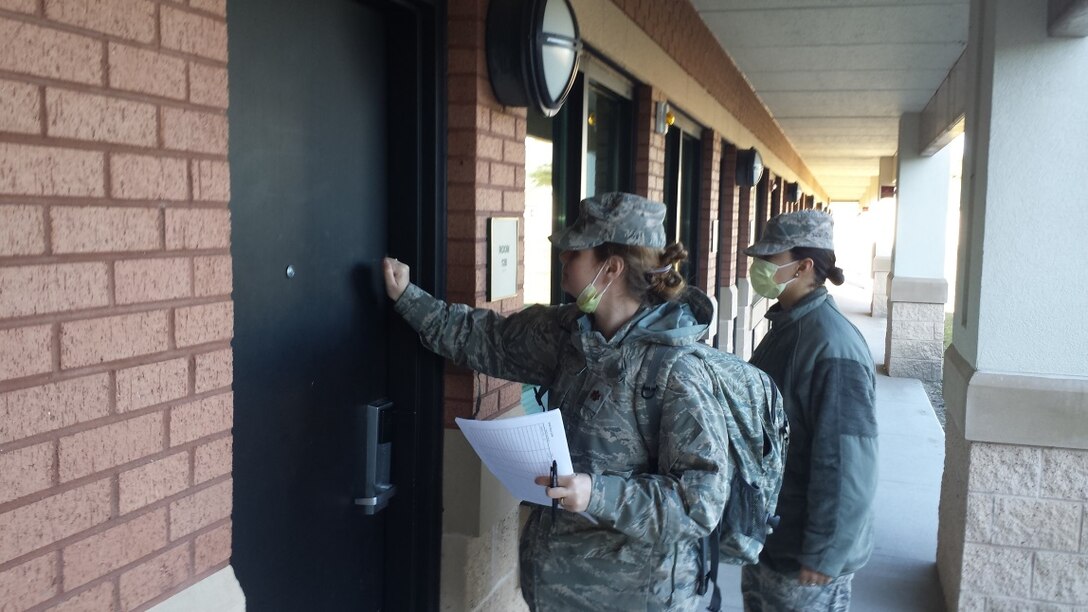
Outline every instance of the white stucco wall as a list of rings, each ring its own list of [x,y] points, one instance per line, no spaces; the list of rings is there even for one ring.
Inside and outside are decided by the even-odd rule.
[[[920,113],[905,113],[899,122],[897,203],[893,272],[894,276],[939,279],[944,278],[945,236],[949,190],[949,151],[947,147],[930,157],[921,157],[919,148]]]
[[[1088,208],[1078,190],[1088,176],[1088,118],[1084,100],[1088,99],[1088,39],[1049,38],[1046,33],[1047,0],[1003,0],[973,7],[971,28],[981,30],[981,47],[977,51],[978,87],[969,106],[965,155],[964,213],[966,243],[960,246],[961,273],[955,294],[957,305],[955,342],[960,353],[981,371],[1060,375],[1088,375],[1088,360],[1082,347],[1088,346],[1088,328],[1083,319],[1088,306],[1088,284],[1081,280],[1080,263],[1088,259]]]

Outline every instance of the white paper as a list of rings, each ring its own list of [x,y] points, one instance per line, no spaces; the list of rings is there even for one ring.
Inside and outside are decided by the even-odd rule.
[[[470,444],[486,466],[517,499],[549,506],[552,500],[547,497],[544,487],[533,483],[536,477],[549,475],[553,459],[557,464],[557,471],[560,476],[574,474],[561,415],[558,409],[525,416],[482,421],[457,418],[456,422]]]

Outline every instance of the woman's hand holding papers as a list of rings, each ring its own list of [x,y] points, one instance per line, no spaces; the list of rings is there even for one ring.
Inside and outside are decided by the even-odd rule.
[[[550,498],[560,500],[560,505],[563,509],[573,512],[584,512],[587,508],[592,494],[592,478],[587,474],[575,474],[558,477],[559,487],[549,487],[549,476],[541,476],[536,478],[534,482],[546,488],[546,495]]]

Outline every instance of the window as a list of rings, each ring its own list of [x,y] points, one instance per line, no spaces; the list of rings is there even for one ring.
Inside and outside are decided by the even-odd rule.
[[[688,260],[681,266],[681,273],[689,282],[696,278],[699,246],[698,242],[700,206],[699,192],[701,165],[701,127],[688,118],[676,113],[676,121],[669,129],[666,136],[665,175],[666,232],[668,242],[682,241],[689,253]]]
[[[587,56],[566,103],[555,117],[547,118],[529,109],[526,141],[525,304],[556,304],[571,300],[561,291],[558,255],[546,237],[564,227],[578,215],[578,203],[586,197],[609,191],[631,191],[634,164],[632,143],[634,132],[631,82],[595,57]]]
[[[585,133],[586,146],[585,169],[585,198],[602,192],[630,190],[632,169],[630,164],[632,127],[630,101],[622,98],[591,80],[586,98],[587,106]]]

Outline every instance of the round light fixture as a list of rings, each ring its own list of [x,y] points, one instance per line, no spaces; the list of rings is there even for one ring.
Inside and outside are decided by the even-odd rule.
[[[746,150],[740,150],[737,152],[736,175],[736,180],[739,186],[747,188],[754,187],[759,181],[763,174],[764,170],[763,161],[758,151],[754,147]]]
[[[577,21],[569,0],[491,0],[488,12],[486,37],[488,68],[492,88],[498,101],[507,106],[533,107],[549,118],[557,113],[568,95],[576,77],[582,48]]]
[[[788,202],[798,202],[801,194],[800,186],[798,182],[786,182],[785,199]]]

